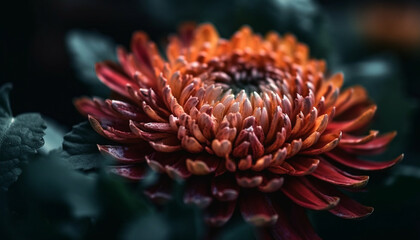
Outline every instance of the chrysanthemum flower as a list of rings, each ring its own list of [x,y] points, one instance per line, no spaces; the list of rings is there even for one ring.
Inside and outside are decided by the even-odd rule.
[[[363,135],[376,110],[362,87],[356,86],[340,92],[344,77],[341,73],[325,77],[325,61],[310,59],[308,46],[298,42],[291,34],[281,37],[275,33],[268,33],[265,38],[253,33],[249,27],[243,27],[228,40],[221,38],[211,24],[204,24],[199,26],[185,25],[181,27],[179,36],[172,36],[166,49],[166,59],[161,56],[155,44],[142,32],[135,33],[131,42],[132,53],[127,53],[123,48],[118,49],[119,64],[104,62],[96,64],[98,78],[114,92],[111,99],[106,100],[82,98],[76,101],[77,110],[89,117],[90,124],[98,133],[115,142],[115,145],[99,145],[99,150],[117,159],[118,165],[110,166],[112,172],[133,180],[142,180],[148,168],[162,173],[158,183],[146,191],[146,195],[155,200],[170,199],[170,185],[173,179],[185,179],[186,185],[184,200],[204,208],[206,220],[211,225],[222,225],[229,220],[235,209],[239,210],[246,221],[258,226],[270,226],[265,233],[276,239],[318,239],[306,216],[305,209],[326,210],[339,217],[352,219],[366,216],[372,213],[373,208],[364,206],[349,198],[341,190],[365,187],[369,177],[351,174],[353,170],[371,171],[390,167],[402,159],[402,155],[393,160],[385,162],[376,162],[359,159],[358,155],[380,154],[395,136],[395,132],[379,135],[375,130]]]

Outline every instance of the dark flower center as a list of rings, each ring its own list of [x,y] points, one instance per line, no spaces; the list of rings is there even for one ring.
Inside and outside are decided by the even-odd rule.
[[[204,78],[204,82],[208,85],[213,85],[220,86],[226,90],[231,90],[233,94],[237,94],[243,90],[248,94],[253,92],[262,93],[268,90],[279,90],[279,88],[288,87],[284,83],[284,79],[288,73],[273,65],[272,61],[268,58],[256,57],[248,57],[252,59],[245,59],[235,55],[223,60],[218,59],[214,59],[205,64],[195,64],[188,72],[196,76],[207,74],[207,78]]]

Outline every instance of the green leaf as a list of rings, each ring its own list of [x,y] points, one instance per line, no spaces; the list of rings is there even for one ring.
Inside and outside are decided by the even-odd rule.
[[[45,135],[43,139],[44,139],[45,144],[41,147],[40,152],[47,154],[49,152],[53,150],[61,148],[63,142],[63,138],[66,132],[67,132],[66,128],[55,121],[54,120],[43,115],[43,119],[44,119],[47,126],[47,128],[45,131]]]
[[[393,186],[399,179],[404,177],[416,179],[416,181],[420,181],[420,167],[411,165],[401,164],[397,166],[396,165],[395,169],[390,177],[386,179],[386,185],[391,186]],[[412,154],[417,158],[415,159],[418,159],[417,155]],[[413,155],[409,155],[410,157]]]
[[[105,162],[106,158],[98,151],[97,144],[108,144],[109,142],[103,137],[94,131],[88,122],[83,122],[79,124],[74,126],[71,132],[67,133],[64,137],[63,145],[64,155],[64,159],[69,163],[71,168],[81,170],[89,170],[101,167]]]
[[[222,233],[220,237],[221,240],[232,240],[236,239],[249,240],[255,239],[254,237],[254,233],[253,228],[252,226],[242,221],[243,222],[238,224],[238,223],[234,226],[225,229]]]
[[[142,216],[135,221],[129,224],[123,232],[122,239],[125,240],[135,240],[139,239],[148,240],[162,240],[169,239],[169,225],[167,221],[160,215],[155,213]]]
[[[0,189],[7,190],[10,185],[17,180],[19,175],[21,174],[20,163],[25,160],[30,156],[36,153],[39,148],[43,146],[44,143],[43,138],[46,126],[40,115],[35,113],[26,113],[13,118],[9,101],[9,93],[12,88],[11,84],[7,84],[0,88]]]
[[[107,87],[100,82],[97,77],[95,71],[95,63],[106,60],[117,61],[116,50],[116,45],[110,38],[98,33],[78,30],[70,31],[66,38],[67,46],[71,54],[74,66],[78,75],[80,80],[88,86],[93,94],[99,96],[108,96],[110,91]]]
[[[33,162],[29,164],[23,177],[23,179],[32,197],[42,202],[46,202],[63,203],[69,207],[71,214],[75,217],[96,217],[100,211],[100,198],[98,197],[97,186],[98,182],[96,174],[85,174],[68,168],[64,163],[62,159],[62,150],[54,150],[45,155],[38,155]]]

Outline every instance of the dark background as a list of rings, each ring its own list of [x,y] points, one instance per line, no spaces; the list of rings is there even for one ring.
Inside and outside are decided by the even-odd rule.
[[[347,85],[360,84],[365,86],[379,106],[375,128],[385,132],[395,129],[399,131],[399,135],[383,158],[390,158],[402,152],[407,153],[401,168],[373,176],[371,193],[360,198],[364,203],[376,206],[376,212],[366,220],[353,222],[334,218],[324,213],[316,214],[318,233],[327,239],[365,239],[369,238],[394,239],[420,239],[420,219],[417,215],[420,210],[420,184],[420,163],[418,147],[418,139],[420,134],[418,105],[420,98],[420,81],[418,75],[420,60],[420,3],[416,1],[283,1],[279,0],[243,1],[144,0],[113,1],[109,0],[38,0],[28,2],[8,1],[2,15],[0,45],[0,83],[12,82],[14,86],[11,96],[12,108],[15,114],[26,112],[39,112],[59,125],[61,129],[70,130],[71,126],[84,120],[73,107],[72,99],[79,96],[101,94],[92,90],[92,81],[82,73],[74,53],[79,51],[69,42],[83,35],[70,33],[91,33],[112,43],[128,47],[132,33],[136,30],[142,30],[163,47],[166,35],[176,32],[176,27],[184,21],[213,22],[223,37],[229,37],[236,29],[247,23],[256,31],[263,34],[269,30],[275,30],[280,33],[291,32],[310,46],[313,56],[326,59],[331,72],[344,71]],[[113,56],[108,51],[102,56]],[[93,69],[93,63],[84,67]]]

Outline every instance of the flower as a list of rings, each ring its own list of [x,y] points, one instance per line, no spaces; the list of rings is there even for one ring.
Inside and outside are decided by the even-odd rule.
[[[326,210],[339,217],[352,219],[366,216],[372,213],[373,208],[364,206],[346,196],[340,189],[356,189],[364,187],[370,177],[351,174],[354,170],[371,171],[390,167],[402,159],[403,155],[386,162],[374,162],[361,159],[357,156],[382,153],[397,133],[378,135],[378,131],[370,131],[367,135],[363,135],[377,108],[368,98],[366,91],[359,85],[340,92],[344,77],[340,73],[325,78],[326,65],[324,61],[309,58],[309,47],[299,42],[291,35],[280,36],[275,33],[268,33],[265,38],[253,33],[249,27],[243,27],[228,40],[219,37],[217,32],[211,24],[203,24],[197,27],[191,24],[181,26],[179,35],[170,37],[166,52],[167,60],[161,57],[155,44],[142,32],[135,33],[131,42],[132,53],[127,53],[123,48],[118,49],[119,64],[104,62],[96,64],[97,77],[114,92],[112,98],[106,100],[82,98],[76,100],[75,105],[82,114],[87,115],[92,126],[98,133],[115,142],[115,145],[97,145],[100,151],[117,159],[118,164],[109,168],[112,172],[133,180],[141,180],[149,167],[156,171],[163,173],[156,185],[146,190],[146,195],[157,201],[170,198],[170,185],[173,179],[186,179],[184,201],[204,208],[206,221],[210,224],[220,226],[228,221],[237,207],[246,221],[257,226],[271,226],[264,229],[264,233],[277,239],[314,239],[318,238],[305,214],[305,209]]]

